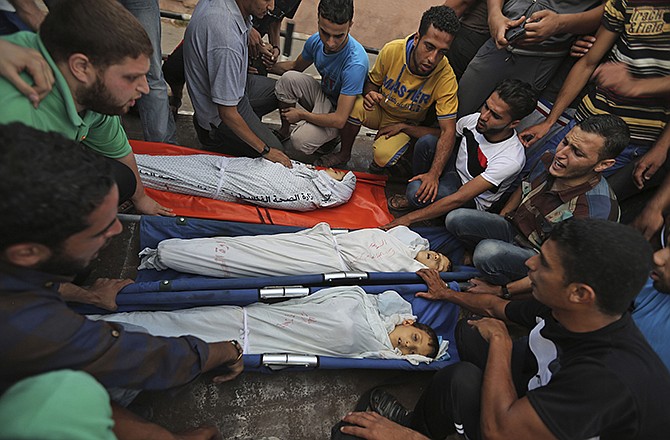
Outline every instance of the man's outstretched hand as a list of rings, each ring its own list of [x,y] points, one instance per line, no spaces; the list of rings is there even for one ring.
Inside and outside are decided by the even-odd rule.
[[[415,296],[431,300],[448,300],[450,295],[451,289],[450,290],[440,276],[440,272],[434,269],[420,269],[417,273],[424,281],[428,288],[428,292],[417,292]]]

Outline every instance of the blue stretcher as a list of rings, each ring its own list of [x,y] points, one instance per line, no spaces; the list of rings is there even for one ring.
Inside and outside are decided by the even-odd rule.
[[[117,297],[118,312],[128,311],[175,310],[202,306],[229,305],[245,306],[258,301],[275,302],[308,295],[326,287],[346,285],[359,285],[369,294],[378,294],[388,290],[394,290],[412,304],[413,310],[421,322],[433,327],[438,335],[450,342],[448,357],[427,364],[413,365],[403,360],[337,358],[324,356],[282,354],[244,355],[245,368],[257,371],[270,371],[283,368],[302,369],[322,368],[327,369],[353,368],[419,370],[436,370],[459,360],[453,338],[460,308],[450,303],[429,301],[421,298],[415,298],[414,293],[427,290],[421,278],[414,273],[369,273],[361,272],[272,277],[221,279],[168,271],[140,270],[134,284],[125,287]],[[140,249],[157,246],[160,241],[169,238],[193,238],[213,236],[231,236],[269,234],[299,231],[298,227],[252,224],[187,218],[147,217],[140,218]],[[442,228],[418,228],[414,230],[430,241],[432,249],[439,251],[440,247],[449,237]],[[456,267],[454,272],[442,273],[442,278],[449,283],[451,288],[458,289],[458,282],[467,280],[478,274],[470,267]],[[107,313],[106,311],[89,306],[77,307],[82,313]]]

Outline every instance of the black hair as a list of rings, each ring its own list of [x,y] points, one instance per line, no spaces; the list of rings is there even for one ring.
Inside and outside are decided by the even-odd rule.
[[[110,166],[105,159],[89,149],[54,132],[45,132],[16,123],[0,126],[0,213],[0,251],[19,243],[38,243],[57,250],[66,239],[88,227],[88,217],[99,206],[114,184]]]
[[[153,49],[148,35],[137,19],[117,1],[101,0],[59,0],[52,5],[48,14],[40,27],[39,34],[48,52],[56,62],[66,62],[72,54],[79,53],[86,55],[95,66],[103,69],[111,65],[120,63],[126,56],[134,59],[142,55],[151,56]]]
[[[318,7],[318,15],[336,24],[341,24],[350,23],[353,19],[354,9],[353,0],[320,0]]]
[[[426,356],[434,359],[437,355],[439,350],[438,336],[433,328],[425,324],[421,323],[415,321],[412,326],[427,333],[429,338],[428,342],[428,346],[431,348],[431,352]]]
[[[605,220],[587,219],[570,219],[562,222],[555,226],[549,237],[557,246],[564,272],[565,284],[582,283],[591,287],[595,293],[597,306],[603,313],[616,316],[625,312],[646,281],[652,266],[652,248],[642,235],[631,227]]]
[[[537,97],[530,84],[526,82],[516,79],[505,79],[499,83],[494,90],[502,100],[508,105],[510,114],[513,120],[519,120],[530,114],[536,108]]]
[[[442,5],[440,6],[434,6],[425,11],[422,16],[418,32],[420,37],[425,35],[432,24],[437,30],[454,35],[457,33],[460,28],[460,22],[453,9],[447,6]]]
[[[596,134],[604,139],[604,145],[599,154],[599,160],[616,158],[630,142],[630,133],[627,125],[622,118],[609,114],[601,114],[588,117],[575,125],[585,132]]]

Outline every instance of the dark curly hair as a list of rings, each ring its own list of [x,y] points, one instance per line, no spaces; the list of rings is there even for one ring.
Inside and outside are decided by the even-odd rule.
[[[506,79],[498,83],[494,91],[497,92],[499,97],[503,101],[509,106],[509,110],[512,120],[519,120],[530,114],[536,108],[537,98],[530,84],[526,82],[516,79]]]
[[[605,220],[587,219],[569,219],[559,223],[552,229],[549,240],[555,243],[559,254],[564,275],[565,286],[571,283],[582,283],[591,287],[595,293],[597,305],[601,312],[610,315],[620,315],[626,311],[647,280],[652,266],[652,248],[639,232],[629,226]]]
[[[421,19],[421,20],[418,32],[420,37],[425,35],[431,24],[440,31],[446,32],[455,36],[460,28],[460,22],[452,8],[442,5],[440,6],[434,6],[425,11]]]
[[[45,132],[17,123],[0,126],[0,223],[0,251],[14,244],[31,242],[45,245],[56,250],[66,239],[88,227],[88,218],[109,193],[114,183],[110,166],[105,159],[89,149],[54,132]]]
[[[351,22],[353,20],[354,8],[353,0],[320,0],[318,7],[318,15],[336,24],[343,24]]]

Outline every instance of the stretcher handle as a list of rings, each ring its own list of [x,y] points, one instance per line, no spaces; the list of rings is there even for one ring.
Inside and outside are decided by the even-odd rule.
[[[310,292],[308,288],[300,286],[275,286],[259,289],[259,295],[261,300],[273,299],[288,298],[300,298],[308,296]]]
[[[282,353],[268,353],[261,355],[261,364],[271,369],[280,369],[290,367],[318,368],[319,364],[319,357],[316,355],[294,354]]]
[[[325,281],[329,282],[341,280],[367,280],[369,277],[368,273],[364,272],[337,272],[335,273],[331,273],[323,274],[324,280]]]

